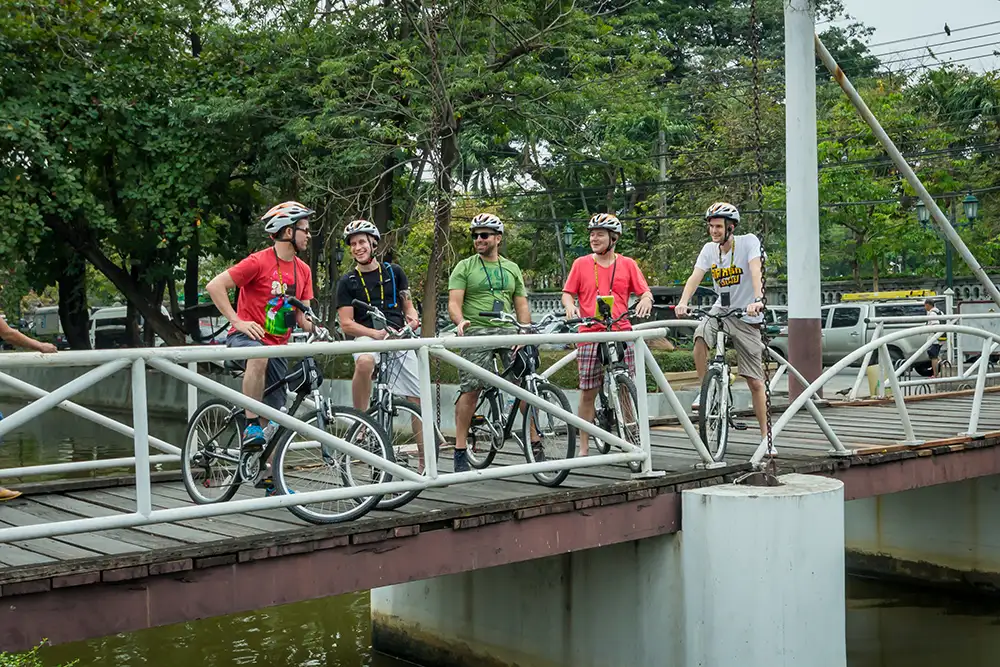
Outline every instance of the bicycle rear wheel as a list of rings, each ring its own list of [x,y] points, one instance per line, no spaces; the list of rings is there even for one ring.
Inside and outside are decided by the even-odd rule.
[[[729,423],[728,377],[723,377],[723,369],[717,366],[709,368],[703,380],[701,391],[699,419],[699,428],[701,437],[714,461],[718,462],[724,459],[727,444]]]
[[[290,494],[376,484],[391,480],[391,475],[382,469],[289,430],[276,448],[273,467],[275,484],[281,494]],[[388,437],[380,426],[366,414],[352,408],[334,406],[332,418],[325,419],[324,430],[385,460],[394,461]],[[382,496],[373,495],[290,506],[289,510],[301,519],[317,524],[327,524],[349,521],[361,517],[376,506]],[[313,426],[317,425],[317,416],[313,415],[305,422]]]
[[[209,504],[229,501],[236,493],[242,481],[238,473],[243,425],[245,421],[242,410],[234,410],[233,405],[220,399],[212,399],[199,406],[189,421],[181,454],[181,467],[183,483],[191,499],[198,504]]]
[[[535,446],[531,441],[531,430],[529,426],[534,425],[539,437],[539,453],[544,455],[543,460],[556,460],[573,458],[576,450],[576,429],[559,417],[543,408],[528,405],[522,424],[522,438],[526,460],[530,463],[536,462]],[[536,395],[546,401],[568,412],[572,412],[569,400],[561,389],[546,382],[538,382],[536,386]],[[565,480],[570,471],[566,470],[532,473],[536,480],[544,486],[555,487]]]
[[[423,425],[421,407],[411,402],[393,400],[393,412],[382,425],[388,435],[394,459],[398,464],[415,469],[423,474],[426,469],[421,470],[419,464],[423,459],[422,433]],[[400,508],[418,496],[420,490],[401,493],[383,495],[376,506],[377,510],[391,510]],[[435,459],[439,460],[438,455],[444,437],[435,425]],[[380,408],[376,406],[369,409],[368,414],[375,419]]]
[[[625,441],[637,447],[641,447],[640,428],[637,405],[638,403],[636,387],[632,379],[624,374],[615,374],[614,379],[618,395],[618,402],[616,408],[616,422],[618,426],[618,434]],[[627,465],[632,473],[639,473],[642,468],[642,461],[629,461]]]

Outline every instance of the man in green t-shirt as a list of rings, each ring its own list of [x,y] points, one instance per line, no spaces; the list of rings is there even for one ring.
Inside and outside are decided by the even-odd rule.
[[[488,318],[482,317],[481,312],[514,312],[521,323],[530,323],[530,311],[522,273],[515,263],[498,255],[505,226],[497,216],[489,213],[480,213],[473,218],[470,225],[474,246],[477,254],[458,263],[449,278],[449,316],[457,326],[457,335],[475,335],[508,334],[515,330],[511,325],[499,325]],[[467,436],[480,391],[484,386],[481,380],[460,372],[461,394],[456,404],[456,438],[454,460],[454,472],[469,471],[467,453]],[[492,371],[492,349],[474,348],[459,351],[463,357],[481,367]]]

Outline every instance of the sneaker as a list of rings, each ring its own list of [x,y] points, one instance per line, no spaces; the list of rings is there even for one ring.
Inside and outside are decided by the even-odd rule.
[[[691,410],[696,412],[700,410],[700,391],[695,397],[691,404]]]
[[[242,447],[249,450],[260,449],[266,444],[266,437],[262,427],[259,424],[255,423],[247,426],[243,434]]]
[[[265,489],[265,497],[271,497],[277,495],[279,495],[277,490],[273,483],[269,483]],[[289,489],[288,494],[293,496],[296,492],[293,490]]]
[[[267,476],[259,477],[255,483],[253,487],[261,489],[273,488],[274,486],[273,478],[269,475]]]
[[[453,466],[454,472],[466,472],[470,470],[470,465],[468,459],[467,451],[464,449],[455,449],[453,460],[454,465]]]
[[[12,500],[21,496],[22,494],[21,492],[0,487],[0,501]]]
[[[531,444],[532,455],[535,462],[542,462],[546,460],[543,444],[540,440]]]

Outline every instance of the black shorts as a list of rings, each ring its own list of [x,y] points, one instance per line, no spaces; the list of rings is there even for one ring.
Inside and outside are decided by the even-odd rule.
[[[283,358],[269,358],[268,362],[265,381],[265,390],[286,377],[288,367],[287,360]],[[287,393],[285,386],[281,386],[265,394],[262,402],[275,409],[279,410],[286,405]],[[236,348],[247,348],[264,346],[262,342],[251,339],[241,332],[236,332],[228,336],[226,343],[227,347]]]
[[[934,342],[927,350],[927,354],[930,359],[937,359],[939,358],[942,345],[938,342]]]

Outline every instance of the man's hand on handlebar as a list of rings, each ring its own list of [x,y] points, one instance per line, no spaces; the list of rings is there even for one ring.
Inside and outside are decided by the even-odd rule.
[[[689,314],[690,309],[686,303],[681,303],[676,305],[674,309],[677,318],[682,318]]]
[[[635,315],[639,318],[646,318],[651,314],[653,306],[653,302],[652,298],[647,299],[641,298],[637,303],[635,307]]]
[[[757,301],[755,301],[748,306],[746,310],[747,315],[752,316],[756,316],[763,312],[764,308],[764,303]]]

